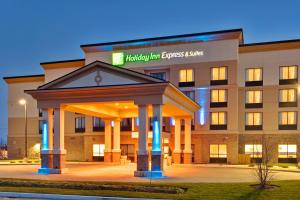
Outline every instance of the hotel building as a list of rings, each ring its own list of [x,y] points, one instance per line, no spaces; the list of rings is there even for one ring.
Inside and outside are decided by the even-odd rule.
[[[24,108],[26,104],[27,114],[27,153],[29,157],[39,157],[41,153],[42,163],[41,171],[49,168],[52,173],[62,173],[64,168],[64,161],[91,161],[120,162],[121,158],[137,162],[136,176],[144,176],[143,172],[148,171],[148,161],[152,162],[152,170],[160,172],[163,158],[170,157],[173,163],[217,163],[238,164],[248,159],[253,162],[260,159],[264,151],[268,151],[272,162],[296,162],[300,159],[299,114],[299,106],[298,83],[300,59],[300,40],[294,40],[244,44],[242,29],[229,30],[115,42],[81,45],[84,55],[84,59],[49,62],[40,63],[45,74],[4,78],[8,87],[8,158],[23,158],[25,154],[25,125]],[[20,99],[26,100],[25,105],[18,104]]]

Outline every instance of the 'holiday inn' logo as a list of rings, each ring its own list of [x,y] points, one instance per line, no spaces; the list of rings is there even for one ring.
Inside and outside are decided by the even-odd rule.
[[[117,53],[113,53],[112,56],[112,65],[116,66],[120,66],[125,64],[124,53],[125,52],[115,52]]]

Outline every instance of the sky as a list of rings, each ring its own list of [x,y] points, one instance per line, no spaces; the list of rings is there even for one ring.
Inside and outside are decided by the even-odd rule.
[[[249,1],[217,0],[202,1],[198,0],[90,0],[0,0],[0,91],[1,95],[0,102],[0,142],[6,140],[7,130],[7,86],[1,77],[40,74],[44,72],[39,64],[42,62],[83,58],[83,53],[79,46],[84,44],[116,41],[152,37],[213,31],[239,28],[243,28],[245,43],[261,42],[279,40],[300,39],[300,2],[291,0],[280,1],[254,0]]]

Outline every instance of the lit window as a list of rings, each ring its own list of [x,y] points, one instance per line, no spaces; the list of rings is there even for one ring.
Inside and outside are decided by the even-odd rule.
[[[42,134],[43,130],[43,128],[44,120],[39,120],[39,134]]]
[[[278,93],[280,93],[279,98],[279,102],[296,102],[296,95],[297,97],[296,93],[297,93],[296,89],[283,89]]]
[[[249,126],[253,126],[262,125],[262,113],[260,112],[250,112],[246,113],[246,125]]]
[[[85,132],[85,117],[76,117],[75,120],[75,132]]]
[[[190,98],[190,99],[195,100],[195,91],[183,91],[184,94]]]
[[[262,79],[262,68],[250,68],[246,70],[246,81],[261,81]]]
[[[104,155],[105,145],[103,144],[93,144],[93,156],[96,157],[103,157]]]
[[[227,120],[226,117],[226,112],[212,112],[211,115],[211,125],[226,125],[227,122],[225,121]]]
[[[179,83],[180,82],[193,82],[194,80],[193,69],[183,69],[179,71],[180,77]]]
[[[210,158],[227,158],[227,145],[225,144],[210,144]]]
[[[261,158],[262,156],[262,145],[260,144],[246,144],[245,147],[245,154],[249,154],[251,158]]]
[[[284,66],[280,67],[280,80],[296,79],[297,79],[297,66]]]
[[[279,144],[278,147],[278,157],[281,158],[296,158],[297,149],[297,145],[295,144]]]
[[[246,103],[250,104],[255,103],[262,103],[262,91],[260,90],[253,90],[249,91],[246,91]]]
[[[219,90],[213,89],[215,90],[211,90],[211,101],[212,103],[227,102],[227,90],[221,89],[223,90]]]
[[[227,80],[227,67],[213,67],[211,70],[211,80]]]
[[[296,118],[297,112],[293,111],[289,111],[291,112],[280,112],[279,115],[279,124],[282,125],[295,125],[296,123]]]

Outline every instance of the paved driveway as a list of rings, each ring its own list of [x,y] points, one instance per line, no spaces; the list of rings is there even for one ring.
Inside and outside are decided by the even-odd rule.
[[[135,164],[126,165],[126,166],[98,163],[68,163],[67,166],[70,172],[60,175],[37,175],[38,165],[0,165],[0,178],[19,178],[32,179],[55,180],[87,181],[104,181],[127,182],[146,182],[150,179],[133,177],[133,175],[135,168]],[[190,165],[186,166],[178,165],[174,165],[166,168],[165,170],[167,178],[152,180],[156,182],[251,182],[256,180],[254,169],[225,166],[207,165]],[[274,180],[300,180],[300,172],[282,172],[276,171],[274,174]]]

